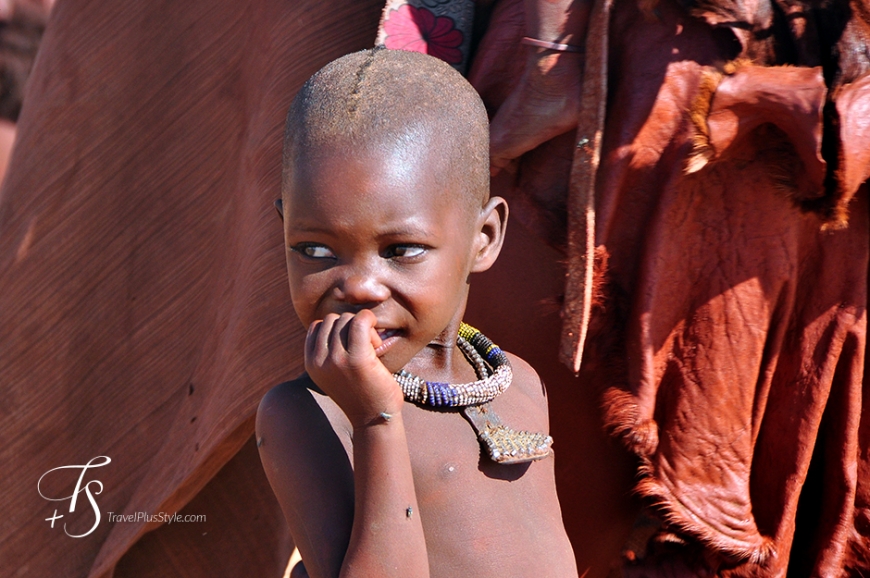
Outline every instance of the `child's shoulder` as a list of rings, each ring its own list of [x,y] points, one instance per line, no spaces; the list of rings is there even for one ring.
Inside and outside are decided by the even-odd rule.
[[[513,374],[512,387],[516,386],[530,397],[541,403],[546,404],[546,390],[542,380],[533,367],[523,359],[509,352],[505,352],[511,364]]]
[[[270,428],[281,423],[286,423],[289,417],[294,422],[300,418],[304,419],[318,407],[315,396],[318,390],[307,374],[303,375],[293,380],[281,383],[271,388],[262,399],[257,410],[257,426],[258,438],[262,427]]]
[[[522,429],[534,429],[540,431],[548,431],[549,425],[546,388],[538,374],[528,362],[510,352],[506,352],[512,368],[513,378],[510,386],[507,391],[493,402],[497,410],[505,414],[501,417],[515,416],[515,423]]]
[[[514,380],[530,386],[534,385],[536,390],[541,389],[542,380],[532,366],[523,359],[510,352],[505,352],[510,362],[514,377]]]
[[[258,411],[258,416],[267,417],[275,411],[287,411],[300,406],[304,407],[306,400],[322,392],[310,378],[306,372],[295,379],[281,383],[271,388],[262,399]]]
[[[268,391],[261,401],[257,411],[256,426],[258,437],[265,439],[265,433],[277,433],[283,437],[296,433],[302,434],[304,439],[326,428],[333,430],[342,439],[344,433],[349,434],[352,428],[342,412],[305,373],[296,379],[278,384]]]

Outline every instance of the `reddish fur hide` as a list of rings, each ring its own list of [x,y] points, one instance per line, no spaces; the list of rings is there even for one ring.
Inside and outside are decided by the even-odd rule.
[[[833,575],[870,571],[867,538],[870,534],[864,452],[870,438],[862,413],[868,269],[867,133],[866,77],[854,78],[855,63],[844,66],[821,57],[835,24],[821,16],[764,34],[782,14],[763,5],[716,2],[693,5],[691,14],[672,2],[616,4],[612,23],[608,111],[596,192],[596,244],[609,257],[606,275],[596,275],[596,300],[578,384],[549,382],[550,391],[579,386],[600,390],[605,424],[640,461],[636,489],[665,523],[646,555],[623,568],[628,576],[733,576]],[[541,196],[542,184],[526,186],[532,155],[508,194]],[[497,81],[482,73],[484,97]]]

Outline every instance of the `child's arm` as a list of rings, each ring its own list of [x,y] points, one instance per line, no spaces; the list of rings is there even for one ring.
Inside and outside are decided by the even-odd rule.
[[[318,465],[329,464],[329,469],[335,469],[336,448],[321,448],[329,455],[318,458],[314,450],[303,445],[311,440],[286,443],[294,427],[274,418],[266,420],[268,395],[261,406],[257,430],[266,438],[261,449],[267,473],[285,512],[311,578],[342,576],[381,576],[424,577],[429,575],[427,553],[413,481],[402,416],[403,397],[393,377],[378,359],[374,347],[379,341],[373,327],[376,320],[372,312],[364,311],[359,314],[329,315],[323,321],[312,324],[306,342],[306,368],[313,381],[325,391],[347,416],[353,428],[353,484],[334,482],[330,472],[314,471]],[[343,489],[353,485],[353,514],[347,512],[348,497]],[[345,507],[330,503],[324,493],[338,493],[336,500]],[[313,495],[293,496],[293,490],[310,491]],[[268,428],[276,441],[269,451]],[[335,525],[323,520],[334,515],[340,519]],[[325,491],[321,486],[323,482],[336,487]],[[352,517],[350,536],[345,533]],[[389,420],[382,418],[382,413],[389,414]]]
[[[427,552],[413,482],[402,416],[398,412],[388,422],[354,428],[354,462],[355,502],[353,530],[342,570],[342,576],[387,576],[420,577],[429,576]]]
[[[355,502],[353,527],[341,574],[345,576],[380,576],[421,577],[429,575],[427,553],[413,481],[410,460],[402,417],[403,396],[394,378],[377,357],[374,347],[381,343],[373,329],[377,319],[371,311],[364,310],[357,314],[327,315],[323,321],[313,323],[306,339],[305,362],[309,375],[343,410],[354,428],[353,441]]]
[[[336,416],[327,415],[308,388],[310,381],[303,377],[295,381],[278,385],[268,392],[261,402],[257,413],[256,428],[260,457],[269,482],[282,508],[295,544],[302,555],[309,575],[313,577],[338,576],[347,547],[353,522],[354,498],[353,470],[342,440],[344,432],[332,422]]]

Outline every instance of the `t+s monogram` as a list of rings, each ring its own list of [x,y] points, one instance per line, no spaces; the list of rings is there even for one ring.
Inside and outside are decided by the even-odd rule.
[[[49,501],[58,502],[70,500],[69,513],[75,512],[79,493],[84,492],[95,515],[95,520],[90,529],[81,534],[70,534],[65,523],[63,527],[66,534],[73,538],[80,538],[91,534],[99,524],[101,517],[100,511],[94,498],[94,494],[101,494],[104,485],[98,480],[91,480],[83,484],[86,471],[110,464],[111,460],[108,456],[98,456],[91,459],[86,465],[70,465],[54,468],[44,473],[38,481],[37,488],[40,496]],[[67,497],[55,498],[46,496],[41,489],[41,483],[46,476],[56,471],[66,469],[81,470],[73,493]],[[62,518],[63,514],[58,517],[56,508],[52,517],[46,518],[46,521],[50,521],[53,529],[55,520]],[[93,483],[96,488],[92,493],[90,488]]]

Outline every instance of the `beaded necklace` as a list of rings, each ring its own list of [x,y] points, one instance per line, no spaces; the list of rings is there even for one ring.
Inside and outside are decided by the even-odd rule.
[[[393,374],[401,387],[406,400],[420,404],[434,406],[459,407],[484,403],[491,401],[506,390],[512,381],[512,369],[506,354],[496,345],[478,330],[463,322],[460,325],[457,345],[474,368],[480,379],[474,382],[462,384],[455,384],[427,381],[403,369]]]
[[[503,424],[490,402],[507,389],[512,381],[512,370],[509,359],[502,350],[478,330],[463,322],[458,331],[457,345],[474,368],[480,380],[471,383],[455,384],[427,381],[403,369],[393,374],[402,389],[405,399],[415,403],[437,407],[461,407],[463,415],[471,423],[490,459],[499,464],[516,464],[544,458],[549,455],[552,439],[549,435],[525,431],[516,431]]]

